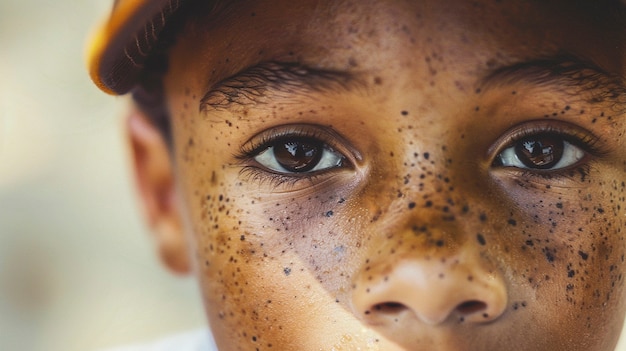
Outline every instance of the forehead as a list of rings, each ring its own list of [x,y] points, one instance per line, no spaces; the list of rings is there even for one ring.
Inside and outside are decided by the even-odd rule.
[[[446,60],[449,65],[458,65],[473,73],[483,67],[468,67],[468,54],[482,65],[496,67],[563,52],[584,58],[617,75],[624,75],[624,55],[621,51],[624,33],[618,2],[568,1],[535,2],[525,1],[506,2],[479,0],[475,1],[454,0],[443,2],[431,0],[419,1],[386,0],[378,1],[314,0],[297,2],[276,0],[272,1],[232,1],[209,5],[204,2],[192,5],[185,29],[171,53],[171,59],[188,71],[189,67],[206,72],[203,85],[210,85],[263,61],[299,62],[311,67],[345,70],[384,62],[388,65],[405,66],[417,56],[427,56],[432,48],[447,52]],[[402,54],[390,62],[383,54],[391,49]]]

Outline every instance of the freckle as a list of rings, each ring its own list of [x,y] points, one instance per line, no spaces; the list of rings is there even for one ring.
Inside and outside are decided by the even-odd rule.
[[[402,117],[403,116],[406,116],[410,113],[408,111],[404,110],[402,111],[401,112]]]
[[[569,270],[568,273],[568,277],[570,278],[574,277],[575,273],[575,271],[573,270]]]
[[[512,95],[516,95],[517,92],[516,91],[512,91],[511,93]]]
[[[480,107],[478,106],[477,107],[476,105],[475,110],[477,113],[480,109]]]
[[[477,240],[479,243],[479,244],[483,246],[486,245],[486,241],[482,234],[478,233],[477,236]]]
[[[551,263],[555,260],[555,256],[549,248],[546,247],[543,249],[546,260]]]
[[[482,90],[479,88],[478,87],[475,91],[476,95],[477,94],[481,93]]]
[[[588,258],[588,254],[582,251],[578,251],[579,256],[584,260],[587,260]]]

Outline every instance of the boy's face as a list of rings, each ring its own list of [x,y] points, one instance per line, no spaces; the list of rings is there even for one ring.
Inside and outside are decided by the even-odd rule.
[[[172,117],[174,144],[173,160],[182,209],[210,322],[221,350],[612,350],[621,329],[624,312],[626,189],[626,123],[623,79],[625,63],[616,34],[603,14],[570,2],[431,1],[284,1],[242,2],[225,9],[215,19],[199,15],[186,27],[172,51],[165,86]]]

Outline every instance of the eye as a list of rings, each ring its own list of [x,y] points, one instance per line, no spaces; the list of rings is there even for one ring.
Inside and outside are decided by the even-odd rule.
[[[511,167],[515,167],[523,169],[540,170],[557,170],[569,167],[578,163],[587,154],[581,148],[566,140],[566,137],[557,133],[540,133],[523,137],[513,142],[510,146],[506,148],[499,154],[494,162],[495,166]]]
[[[345,138],[331,127],[322,125],[298,123],[274,126],[266,129],[253,136],[241,145],[239,153],[233,156],[240,160],[243,173],[254,176],[253,180],[263,181],[268,179],[277,184],[296,182],[303,179],[312,179],[320,177],[324,179],[335,172],[326,172],[334,169],[341,170],[353,169],[356,162],[363,160],[360,152]]]
[[[311,138],[296,137],[282,138],[275,141],[271,141],[266,148],[252,158],[261,165],[273,171],[281,173],[310,173],[342,166],[344,158],[342,154],[337,152],[322,142]]]

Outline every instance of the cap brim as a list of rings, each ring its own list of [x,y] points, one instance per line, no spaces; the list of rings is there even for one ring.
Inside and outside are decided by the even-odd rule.
[[[151,50],[167,20],[180,6],[183,0],[118,0],[115,4],[109,17],[96,31],[90,41],[87,56],[89,72],[92,79],[99,88],[107,93],[114,95],[125,94],[135,86],[139,74]]]

